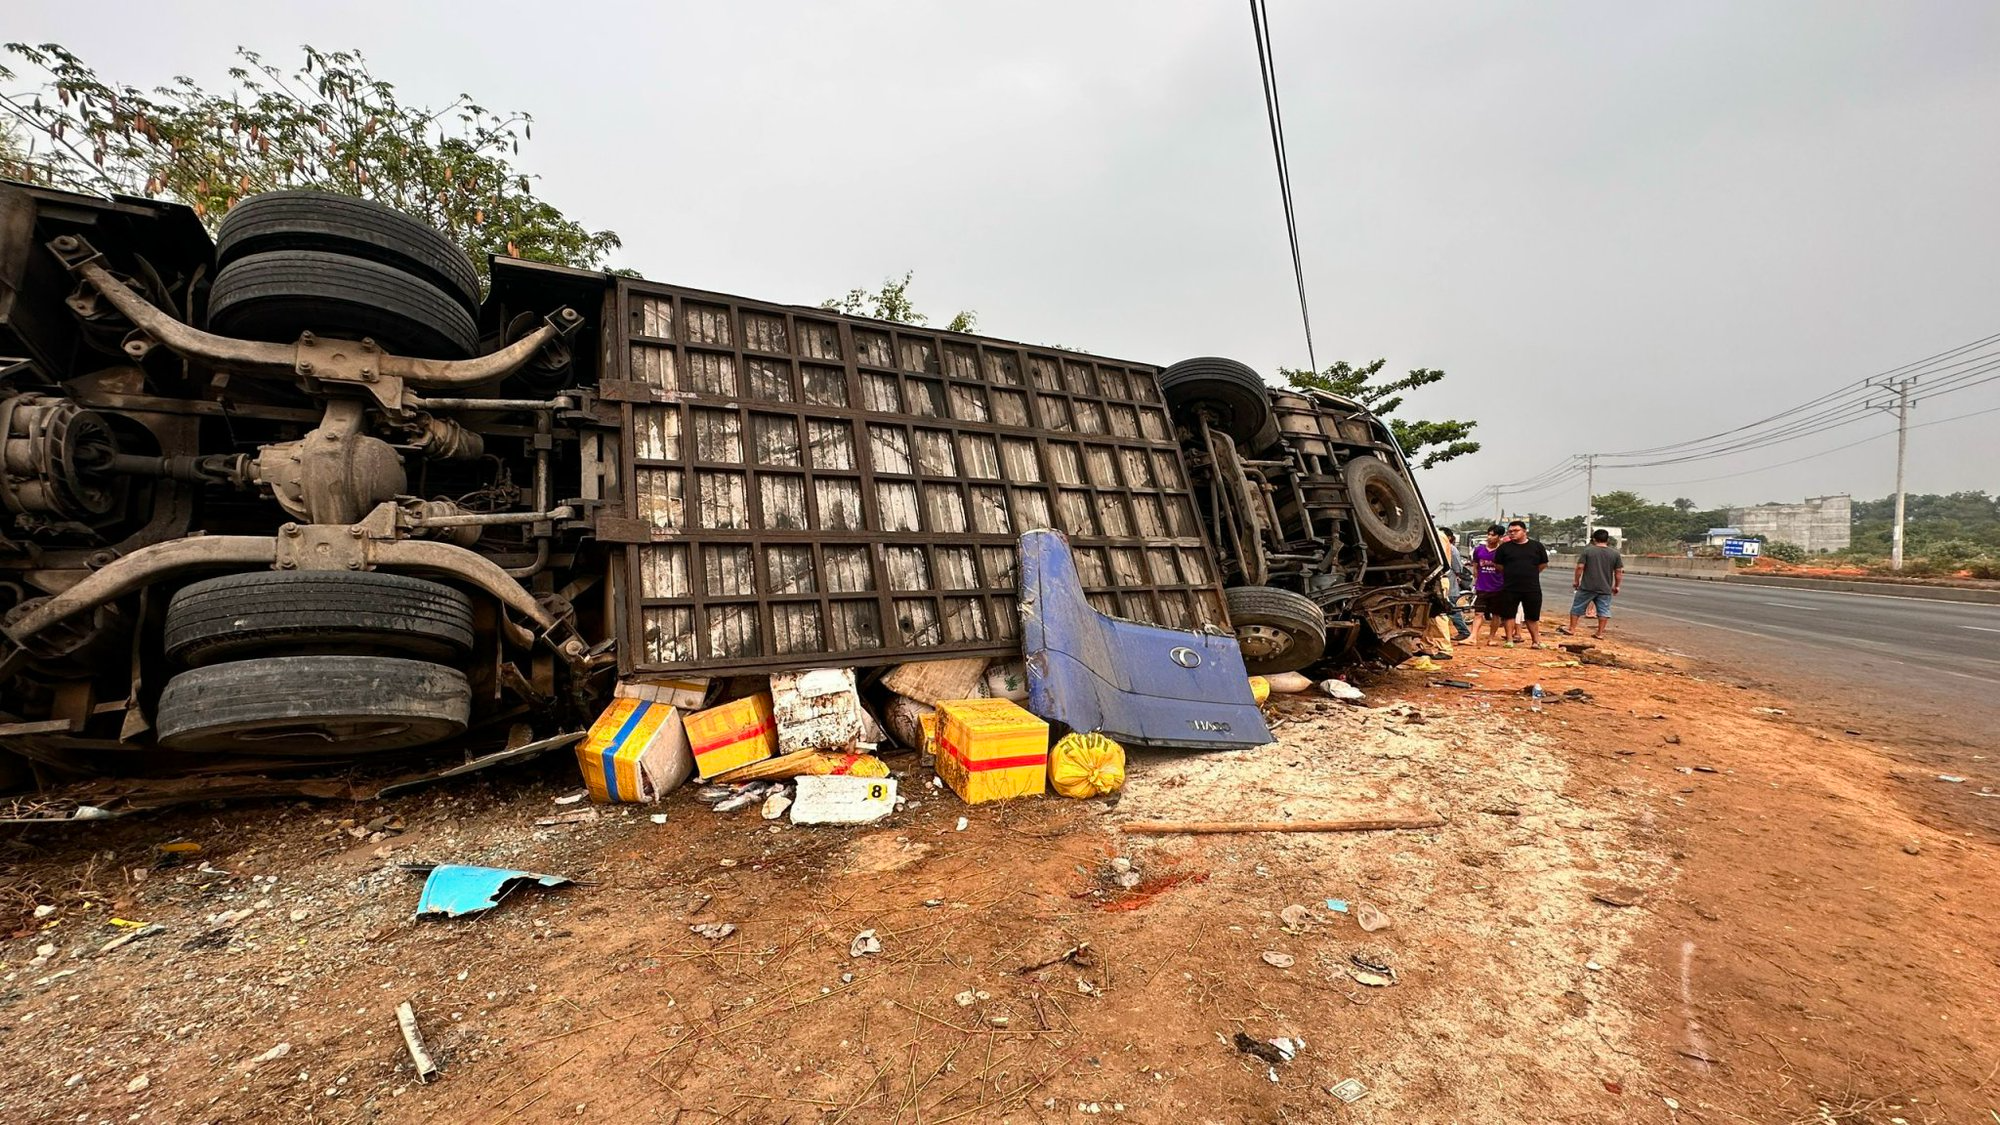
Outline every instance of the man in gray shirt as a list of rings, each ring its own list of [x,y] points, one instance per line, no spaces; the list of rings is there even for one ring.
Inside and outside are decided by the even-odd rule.
[[[1623,564],[1621,554],[1609,545],[1610,537],[1606,530],[1598,529],[1592,533],[1590,545],[1581,552],[1575,570],[1573,581],[1574,592],[1568,626],[1565,632],[1574,634],[1586,607],[1594,603],[1597,621],[1594,637],[1603,638],[1611,611],[1612,599],[1618,592],[1622,577]]]

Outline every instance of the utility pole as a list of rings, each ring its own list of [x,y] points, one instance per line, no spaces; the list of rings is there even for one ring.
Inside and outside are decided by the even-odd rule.
[[[1892,540],[1891,567],[1895,572],[1903,568],[1905,515],[1905,492],[1904,481],[1911,380],[1906,378],[1900,382],[1897,408],[1898,426],[1898,439],[1895,484],[1895,507]]]
[[[1504,516],[1502,505],[1502,496],[1501,489],[1497,486],[1492,488],[1495,507],[1495,522],[1501,522]]]
[[[1917,380],[1914,375],[1899,380],[1884,382],[1883,386],[1896,392],[1895,403],[1873,402],[1867,404],[1875,409],[1894,414],[1898,422],[1898,439],[1895,478],[1895,503],[1890,566],[1894,572],[1903,569],[1905,534],[1905,466],[1907,447],[1908,420],[1911,403],[1910,393]]]
[[[1587,541],[1594,528],[1594,474],[1596,454],[1585,454],[1584,458],[1586,473],[1586,500],[1584,518],[1584,534]]]

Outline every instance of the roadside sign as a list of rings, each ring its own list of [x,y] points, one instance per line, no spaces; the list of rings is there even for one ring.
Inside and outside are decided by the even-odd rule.
[[[1723,550],[1725,558],[1754,558],[1759,557],[1762,543],[1754,539],[1730,538],[1724,541]]]

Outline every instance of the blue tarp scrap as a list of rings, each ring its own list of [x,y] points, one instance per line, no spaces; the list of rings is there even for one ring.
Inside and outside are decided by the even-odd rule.
[[[431,870],[421,892],[416,915],[441,914],[447,917],[461,917],[491,909],[514,887],[527,881],[546,887],[564,886],[573,882],[569,877],[518,870],[466,865],[438,865]]]

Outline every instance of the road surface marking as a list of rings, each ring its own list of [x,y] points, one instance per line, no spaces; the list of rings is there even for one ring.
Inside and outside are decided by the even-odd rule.
[[[1796,609],[1809,610],[1816,610],[1822,607],[1811,605],[1804,605],[1796,603],[1762,600],[1762,604]]]
[[[1985,632],[2000,633],[2000,628],[1994,628],[1970,625],[1960,625],[1961,628]]]

